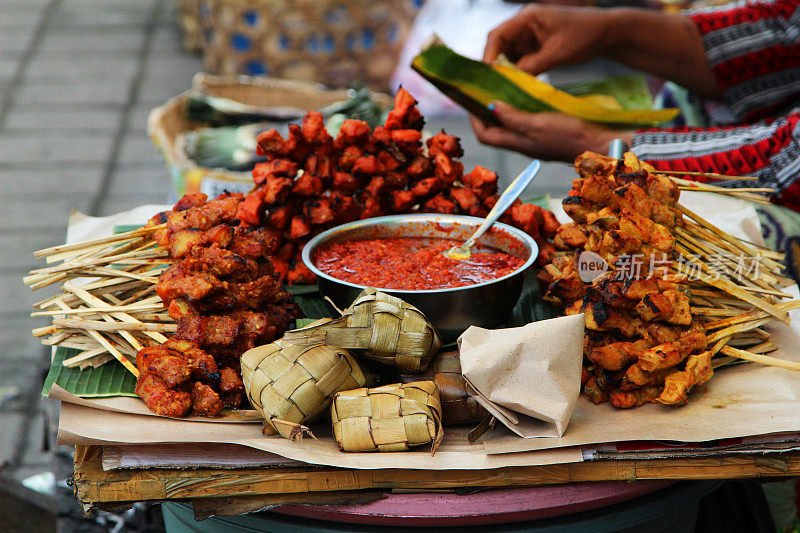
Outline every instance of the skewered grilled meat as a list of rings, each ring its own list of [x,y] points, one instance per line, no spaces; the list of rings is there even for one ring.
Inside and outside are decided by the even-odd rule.
[[[616,342],[594,348],[588,356],[589,360],[600,367],[608,370],[617,371],[624,369],[638,360],[640,354],[652,346],[652,343],[646,339],[641,339],[631,342]]]
[[[659,372],[670,369],[684,360],[693,351],[705,349],[707,341],[704,333],[690,333],[672,342],[664,343],[644,351],[639,356],[638,361],[628,368],[623,379],[622,390],[632,390],[652,382],[653,376]]]
[[[442,131],[427,140],[427,155],[423,150],[421,130],[424,121],[412,96],[402,88],[396,94],[394,107],[384,125],[371,130],[365,122],[345,119],[335,140],[325,132],[322,115],[316,112],[307,113],[301,125],[292,125],[285,140],[275,129],[264,132],[258,136],[258,152],[269,160],[257,165],[253,172],[256,190],[250,193],[240,205],[237,216],[245,226],[262,226],[277,236],[276,250],[288,243],[299,244],[333,225],[393,213],[404,213],[415,210],[484,216],[497,200],[497,174],[480,166],[465,175],[463,164],[456,159],[464,155],[459,139]],[[539,241],[540,249],[546,249],[545,239],[551,238],[557,227],[555,218],[538,207],[517,202],[500,219],[521,229]],[[293,283],[313,283],[313,274],[303,266],[298,245],[291,253],[275,262],[281,279]]]
[[[622,409],[626,409],[640,406],[644,404],[654,401],[662,392],[663,387],[659,385],[649,385],[630,391],[625,391],[618,389],[611,392],[609,396],[609,400],[613,406]]]
[[[554,240],[555,247],[562,251],[538,276],[546,290],[545,300],[565,306],[566,315],[584,313],[586,328],[582,382],[584,392],[592,402],[610,401],[617,408],[628,408],[656,401],[669,404],[681,404],[694,383],[700,383],[709,377],[703,354],[697,355],[697,350],[706,350],[705,327],[693,320],[688,286],[683,278],[669,275],[667,270],[673,260],[676,241],[673,229],[682,223],[681,213],[676,207],[679,189],[669,177],[651,173],[653,169],[630,154],[619,160],[587,152],[576,158],[575,167],[580,177],[573,180],[573,189],[563,203],[564,210],[575,222],[559,227]],[[584,284],[576,268],[576,257],[583,250],[594,252],[606,261],[609,271]]]
[[[689,302],[689,297],[682,292],[674,290],[668,290],[661,293],[652,293],[645,295],[635,309],[638,314],[645,320],[650,321],[661,320],[678,325],[689,325],[692,321],[692,317]]]
[[[138,353],[140,375],[137,391],[153,411],[183,417],[190,411],[195,415],[216,416],[227,406],[239,407],[243,399],[243,386],[240,378],[238,357],[253,346],[273,341],[291,327],[299,313],[289,294],[285,292],[268,255],[276,250],[276,231],[263,228],[248,228],[241,226],[235,217],[242,215],[243,196],[226,194],[207,202],[205,195],[195,195],[182,199],[168,215],[154,217],[153,224],[166,218],[168,227],[157,235],[161,243],[167,245],[173,258],[180,259],[160,275],[156,291],[177,323],[177,332],[162,346],[145,348]],[[275,162],[270,168],[271,173],[291,172],[291,165]],[[304,142],[295,135],[290,151],[301,150]]]
[[[710,379],[713,375],[713,370],[711,364],[711,351],[706,351],[699,354],[689,356],[686,361],[685,369],[668,375],[665,379],[665,384],[663,390],[656,400],[661,403],[669,405],[684,405],[688,400],[688,394],[694,386],[701,385]]]
[[[140,396],[151,410],[159,415],[173,417],[181,417],[186,415],[191,407],[191,397],[188,392],[181,390],[176,390],[169,388],[165,382],[155,374],[150,372],[143,372],[138,378],[135,390],[136,394]]]

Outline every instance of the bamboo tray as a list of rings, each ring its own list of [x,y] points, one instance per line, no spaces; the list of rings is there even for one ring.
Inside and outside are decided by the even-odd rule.
[[[262,495],[280,495],[273,500],[273,504],[296,502],[292,495],[304,493],[323,493],[369,489],[431,491],[477,488],[521,487],[596,481],[678,480],[695,480],[797,477],[800,473],[800,452],[767,455],[759,454],[682,459],[624,460],[605,460],[557,465],[504,468],[477,472],[473,470],[406,470],[400,469],[368,470],[325,467],[294,467],[223,469],[219,468],[102,470],[102,446],[76,445],[73,491],[86,508],[108,508],[140,501],[189,500],[198,498],[247,497]]]

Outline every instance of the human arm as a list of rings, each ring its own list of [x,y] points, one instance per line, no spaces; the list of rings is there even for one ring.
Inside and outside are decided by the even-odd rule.
[[[631,149],[639,158],[649,163],[659,170],[709,172],[733,175],[753,175],[759,178],[759,186],[776,188],[772,201],[800,211],[800,182],[797,178],[800,167],[800,107],[784,117],[766,120],[753,124],[720,128],[677,128],[642,130],[633,135]],[[751,186],[753,182],[729,182],[726,186]]]
[[[718,95],[718,87],[707,58],[700,32],[691,19],[683,15],[665,14],[641,9],[623,8],[614,9],[572,8],[532,4],[522,9],[519,13],[490,32],[488,36],[483,61],[492,62],[502,53],[523,70],[537,74],[561,65],[587,61],[599,57],[608,57],[633,67],[674,81],[696,92],[709,95]]]
[[[593,124],[571,116],[553,112],[531,113],[520,111],[507,104],[500,102],[493,102],[493,112],[500,125],[486,124],[475,117],[471,117],[472,125],[478,140],[482,143],[519,152],[534,158],[549,160],[573,161],[577,155],[587,150],[606,154],[612,139],[621,139],[630,146],[634,131],[614,130],[598,124]]]

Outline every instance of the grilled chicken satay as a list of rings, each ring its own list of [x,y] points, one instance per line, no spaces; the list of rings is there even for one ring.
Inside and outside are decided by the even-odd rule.
[[[614,407],[622,409],[627,409],[640,406],[655,401],[665,388],[661,385],[654,384],[645,386],[631,391],[624,391],[620,389],[613,390],[609,395],[610,402]]]
[[[666,377],[663,392],[655,399],[659,402],[668,405],[684,405],[688,400],[688,395],[693,387],[704,383],[710,379],[713,375],[713,370],[711,364],[711,351],[705,351],[701,353],[688,356],[684,370],[675,372]]]
[[[566,250],[570,249],[583,248],[589,240],[589,235],[592,230],[587,225],[574,222],[564,224],[559,227],[553,240],[556,249],[561,250]]]
[[[567,215],[576,222],[581,223],[587,222],[587,216],[591,213],[598,211],[602,206],[595,206],[595,205],[581,197],[578,191],[569,191],[571,193],[562,200],[562,206]]]
[[[661,293],[651,293],[644,296],[640,302],[635,308],[636,312],[645,320],[650,321],[661,320],[678,325],[689,325],[693,322],[689,302],[689,297],[682,292],[675,290],[668,290]]]
[[[633,341],[628,341],[616,342],[594,348],[588,356],[589,360],[600,367],[612,371],[619,371],[638,361],[639,355],[653,346],[652,341],[645,339],[640,339]]]
[[[553,263],[546,265],[544,269],[539,273],[538,278],[545,291],[544,300],[555,305],[562,305],[584,297],[587,285],[580,278],[575,268],[575,260],[573,256],[566,256],[553,261]]]
[[[573,181],[573,189],[563,203],[565,211],[576,222],[559,228],[554,244],[561,250],[594,251],[609,263],[611,271],[581,288],[575,268],[559,265],[543,274],[551,301],[565,302],[565,314],[584,313],[587,332],[584,345],[584,393],[594,402],[611,401],[615,407],[628,408],[651,402],[680,403],[694,384],[707,379],[701,357],[693,354],[706,348],[705,331],[701,324],[692,320],[688,288],[684,279],[658,272],[652,259],[659,259],[659,264],[670,261],[676,242],[673,229],[682,223],[682,214],[676,207],[680,188],[667,176],[652,173],[653,167],[640,162],[632,153],[619,160],[586,152],[576,159],[575,166],[580,177]],[[627,256],[638,256],[640,267],[628,272],[622,260]],[[665,379],[671,375],[669,388],[665,388]]]
[[[570,315],[584,313],[586,328],[598,331],[617,331],[625,337],[636,337],[638,333],[646,328],[644,321],[640,318],[626,311],[613,308],[603,302],[592,302],[588,300],[580,300],[568,305],[565,309],[565,314]]]
[[[651,220],[632,210],[625,208],[621,210],[621,215],[618,220],[620,231],[624,232],[639,239],[641,242],[649,244],[658,250],[666,252],[671,252],[674,248],[676,240],[668,228]]]
[[[575,168],[579,175],[583,178],[593,175],[598,175],[613,179],[617,187],[633,182],[642,189],[652,198],[669,206],[674,206],[679,196],[679,190],[676,184],[667,176],[650,173],[655,168],[650,165],[639,161],[633,154],[628,153],[620,160],[591,152],[584,152],[575,159]]]
[[[638,361],[628,368],[622,381],[622,390],[632,390],[637,387],[643,386],[649,383],[653,374],[671,368],[680,363],[693,351],[706,349],[707,339],[704,333],[689,333],[673,342],[663,343],[646,350],[639,355]]]

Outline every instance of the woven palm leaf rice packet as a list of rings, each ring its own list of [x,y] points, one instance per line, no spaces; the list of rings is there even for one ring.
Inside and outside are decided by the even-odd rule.
[[[406,451],[411,447],[431,443],[432,456],[445,436],[441,420],[441,407],[438,389],[432,381],[420,381],[403,384],[394,384],[373,388],[365,388],[337,393],[334,397],[331,406],[334,435],[340,450],[351,452],[375,452]]]
[[[433,357],[441,347],[441,339],[435,328],[417,308],[395,297],[368,287],[362,291],[350,307],[345,310],[340,318],[325,323],[287,332],[283,339],[298,345],[327,344],[349,349],[364,350],[364,356],[408,372],[424,372]]]

